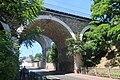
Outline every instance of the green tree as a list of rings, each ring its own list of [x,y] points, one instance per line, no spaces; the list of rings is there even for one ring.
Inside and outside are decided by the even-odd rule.
[[[92,15],[91,16],[93,20],[92,22],[96,23],[97,24],[105,23],[103,24],[107,23],[108,25],[108,23],[112,25],[117,24],[115,23],[120,23],[120,13],[119,15],[120,11],[120,1],[118,0],[93,0],[94,2],[91,7]]]
[[[4,34],[6,33],[4,31],[0,31],[0,79],[3,80],[14,80],[15,77],[17,72],[18,72],[19,68],[19,64],[18,57],[19,53],[18,48],[19,46],[13,41],[12,40],[11,35],[8,33]]]
[[[88,64],[89,62],[91,60],[93,62],[98,64],[102,56],[103,57],[109,57],[110,55],[114,57],[108,58],[110,59],[114,58],[116,54],[117,55],[120,51],[120,47],[119,49],[120,45],[119,47],[120,41],[119,42],[120,37],[119,39],[120,31],[120,25],[119,25],[112,27],[108,24],[102,24],[96,27],[92,27],[89,31],[85,33],[83,40],[84,46],[83,44],[84,51],[85,55],[84,53],[84,58],[87,59],[85,60],[90,59],[90,60],[87,61],[88,63],[85,64]]]
[[[19,39],[19,44],[26,44],[24,45],[28,48],[29,47],[33,47],[33,43],[35,42],[34,38],[35,40],[37,35],[37,37],[40,37],[43,31],[40,27],[36,26],[37,27],[32,27],[32,28],[28,26],[28,27],[25,28],[21,34],[19,34],[20,38]]]
[[[83,44],[84,49],[84,53],[86,58],[91,59],[87,61],[89,62],[90,61],[95,63],[99,63],[100,60],[102,56],[109,57],[112,53],[112,57],[108,59],[113,59],[114,56],[119,53],[119,48],[120,46],[117,44],[120,44],[119,38],[120,34],[120,13],[119,15],[120,11],[120,1],[118,0],[94,0],[94,2],[92,6],[91,7],[92,14],[91,17],[92,15],[92,20],[90,24],[91,24],[91,29],[87,32],[85,34],[83,39],[84,45]],[[113,48],[114,47],[116,48]]]
[[[110,28],[111,27],[107,24],[102,24],[97,27],[92,27],[89,31],[85,33],[83,40],[84,45],[83,43],[84,52],[83,53],[84,57],[85,65],[89,64],[90,65],[88,66],[93,66],[91,65],[90,64],[92,64],[93,61],[94,63],[98,64],[101,58],[101,57],[105,56],[108,51],[109,49],[110,51],[111,43],[108,36],[107,37],[107,32]]]
[[[76,39],[70,38],[66,39],[66,43],[67,47],[68,55],[70,55],[74,56],[76,54],[80,54],[83,49],[82,46],[82,42],[80,38],[80,33],[77,33],[76,35]]]
[[[18,46],[15,46],[15,43],[14,41],[13,43],[11,36],[16,36],[17,38],[17,34],[16,30],[21,24],[26,26],[27,22],[32,22],[34,18],[35,19],[38,16],[43,9],[43,5],[42,7],[43,1],[41,0],[0,0],[0,23],[3,22],[9,25],[9,26],[11,30],[11,35],[7,34],[4,32],[0,32],[0,79],[3,80],[14,80],[16,73],[17,75],[19,63],[18,58],[18,54],[17,57],[15,53],[18,53]],[[32,30],[37,32],[38,32],[38,29]],[[31,30],[27,28],[26,28],[26,30]],[[14,48],[14,46],[15,47],[15,51]],[[33,33],[29,34],[30,35]]]
[[[118,62],[116,63],[120,64],[120,60],[118,59],[120,55],[120,37],[120,5],[120,0],[93,0],[94,2],[91,7],[92,15],[91,14],[92,20],[90,23],[91,28],[84,34],[82,42],[80,41],[80,37],[77,38],[79,39],[74,40],[69,38],[68,41],[67,46],[68,44],[68,52],[69,50],[72,54],[76,54],[73,52],[81,53],[83,57],[84,65],[85,66],[94,66],[100,62],[101,57],[105,56],[113,61],[112,59],[116,60],[118,60],[114,62]],[[113,55],[112,56],[110,59],[109,55]],[[117,56],[115,59],[116,54]],[[114,47],[116,48],[113,48]]]
[[[35,57],[33,55],[29,55],[29,57],[33,62],[35,59]]]
[[[42,58],[42,54],[41,53],[37,53],[35,56],[35,60],[36,59],[40,61]]]
[[[27,22],[27,21],[31,21],[40,14],[40,13],[43,9],[43,5],[42,7],[43,1],[41,0],[1,0],[0,3],[1,3],[0,6],[0,21],[4,22],[8,24],[9,24],[9,26],[13,27],[13,26],[12,22],[17,20],[18,24],[21,24],[19,25],[24,24],[28,23]],[[15,26],[18,27],[20,26]]]
[[[56,68],[58,60],[58,55],[57,46],[54,44],[53,44],[51,49],[52,50],[48,52],[48,62],[50,62],[54,64]]]

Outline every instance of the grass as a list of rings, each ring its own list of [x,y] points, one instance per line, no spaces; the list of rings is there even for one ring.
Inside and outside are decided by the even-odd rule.
[[[98,76],[105,77],[118,78],[120,79],[120,69],[116,69],[108,68],[88,68],[87,74],[90,75]]]

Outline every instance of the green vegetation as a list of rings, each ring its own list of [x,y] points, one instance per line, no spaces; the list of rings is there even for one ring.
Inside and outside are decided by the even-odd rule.
[[[31,55],[29,55],[29,57],[32,61],[36,60],[36,59],[40,61],[41,59],[42,61],[42,54],[40,53],[36,53],[35,56]]]
[[[83,59],[84,63],[84,66],[95,66],[95,65],[100,63],[101,57],[106,57],[109,61],[110,59],[110,63],[109,63],[105,66],[120,66],[120,33],[120,1],[118,0],[94,0],[94,2],[92,6],[91,5],[92,17],[92,21],[90,23],[91,28],[84,34],[82,41],[80,41],[80,36],[76,35],[76,40],[72,39],[68,39],[67,41],[68,47],[68,53],[71,52],[72,54],[76,54],[77,53],[82,54]]]
[[[80,53],[83,49],[82,48],[82,44],[83,44],[81,40],[80,39],[80,33],[77,33],[76,35],[76,39],[70,38],[66,39],[66,44],[68,48],[67,47],[68,53],[68,54],[74,56],[76,54],[80,54]]]
[[[91,14],[93,21],[92,20],[90,24],[92,25],[91,26],[91,27],[89,31],[85,33],[84,37],[83,38],[84,45],[88,45],[87,46],[86,48],[83,48],[89,50],[89,52],[85,55],[87,55],[91,54],[92,55],[88,57],[91,61],[96,63],[98,64],[101,58],[101,57],[105,56],[107,59],[112,60],[114,58],[116,58],[115,56],[117,55],[117,59],[115,60],[117,60],[117,64],[120,65],[120,60],[119,62],[118,56],[120,56],[120,45],[117,44],[120,44],[120,16],[119,12],[120,14],[120,7],[117,6],[120,6],[120,1],[118,0],[95,0],[92,6],[91,5],[92,16]],[[114,67],[114,64],[113,65]]]
[[[32,61],[36,60],[35,59],[33,55],[29,55],[29,57],[31,60]]]
[[[14,80],[15,77],[19,69],[18,65],[19,66],[18,56],[19,54],[18,48],[19,46],[13,41],[12,40],[11,35],[8,33],[3,32],[5,31],[0,31],[0,80]]]
[[[0,3],[1,3],[0,6],[0,21],[4,22],[8,24],[9,24],[9,26],[13,25],[11,24],[13,20],[14,21],[17,20],[18,24],[22,25],[20,24],[25,24],[28,22],[26,21],[31,21],[40,14],[40,13],[43,9],[43,5],[42,7],[43,1],[41,0],[1,0]],[[18,27],[20,26],[15,26]],[[9,21],[10,19],[10,23]]]
[[[36,53],[35,56],[32,55],[21,57],[20,56],[19,63],[22,64],[23,60],[27,59],[25,58],[30,58],[32,60],[30,61],[34,61],[33,62],[37,60],[37,61],[41,61],[42,59],[42,54],[40,53]]]
[[[38,61],[42,60],[42,54],[41,53],[37,53],[35,56],[35,59],[40,60]]]
[[[0,3],[0,23],[3,22],[7,24],[8,24],[8,25],[12,31],[10,32],[12,33],[3,32],[5,31],[0,31],[0,80],[14,80],[15,77],[19,69],[18,53],[19,53],[18,48],[19,47],[17,43],[16,43],[12,40],[11,35],[13,38],[13,36],[17,38],[18,34],[16,31],[18,27],[20,27],[21,24],[26,26],[27,22],[32,22],[34,18],[35,19],[38,15],[39,16],[40,13],[43,9],[43,5],[42,7],[43,1],[41,0],[1,0]],[[19,35],[22,39],[21,41],[25,39],[26,35],[27,37],[28,38],[33,35],[34,35],[35,38],[35,36],[34,32],[38,33],[38,32],[42,33],[41,32],[40,28],[36,27],[36,29],[31,30],[32,32],[30,33],[30,28],[26,27],[28,28],[25,28],[24,30],[26,33],[23,37],[20,33]],[[28,44],[31,44],[32,38],[29,42],[28,40]],[[28,29],[29,31],[27,31]],[[27,45],[27,42],[26,43]]]
[[[51,49],[48,53],[48,58],[47,62],[52,63],[56,66],[58,61],[58,57],[57,46],[54,44],[53,44]]]
[[[120,1],[118,0],[94,0],[94,2],[91,7],[92,15],[91,16],[93,21],[91,22],[95,24],[93,25],[97,24],[95,25],[97,26],[101,24],[103,24],[116,25],[120,23],[120,13],[119,15],[120,11]]]
[[[26,47],[29,48],[27,47],[32,47],[33,45],[31,44],[35,42],[34,38],[35,40],[37,35],[37,37],[40,37],[43,31],[39,26],[33,27],[29,27],[29,26],[25,28],[21,34],[19,34],[20,38],[19,39],[19,43],[21,44],[25,44]]]

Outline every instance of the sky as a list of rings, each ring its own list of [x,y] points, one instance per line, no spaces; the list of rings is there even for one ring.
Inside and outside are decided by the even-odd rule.
[[[91,18],[90,17],[90,13],[91,15],[90,9],[91,3],[92,5],[92,0],[44,0],[44,6],[48,8],[60,11],[72,14],[82,16]]]
[[[38,42],[34,42],[36,43],[33,43],[33,47],[32,48],[30,47],[26,48],[26,47],[23,43],[20,48],[20,50],[19,48],[21,55],[20,53],[20,57],[25,57],[23,56],[29,57],[27,56],[31,55],[35,56],[36,53],[42,53],[42,49],[40,44]]]
[[[91,3],[92,5],[92,0],[44,0],[44,6],[47,8],[63,12],[76,15],[84,17],[86,17],[90,18],[90,13],[91,15],[90,9]],[[32,48],[28,48],[28,50],[24,45],[23,43],[20,48],[21,49],[19,49],[21,53],[20,56],[20,57],[32,55],[31,54],[34,56],[36,53],[42,53],[41,45],[37,42],[36,42],[34,43]]]

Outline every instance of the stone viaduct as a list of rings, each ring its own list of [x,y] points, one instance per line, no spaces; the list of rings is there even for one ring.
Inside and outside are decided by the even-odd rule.
[[[66,39],[71,37],[75,39],[75,34],[78,32],[80,32],[80,35],[83,36],[84,32],[89,28],[88,24],[91,20],[91,19],[83,17],[70,14],[62,12],[56,11],[57,10],[46,9],[43,13],[39,14],[41,15],[37,17],[34,21],[34,23],[27,24],[32,27],[39,26],[44,30],[43,35],[44,36],[38,37],[37,36],[35,40],[42,46],[43,54],[42,65],[41,67],[45,68],[46,64],[46,52],[49,48],[51,44],[52,41],[56,44],[58,52],[58,59],[57,70],[64,71],[74,71],[74,58],[70,56],[67,56],[66,53],[66,45],[65,43]]]

